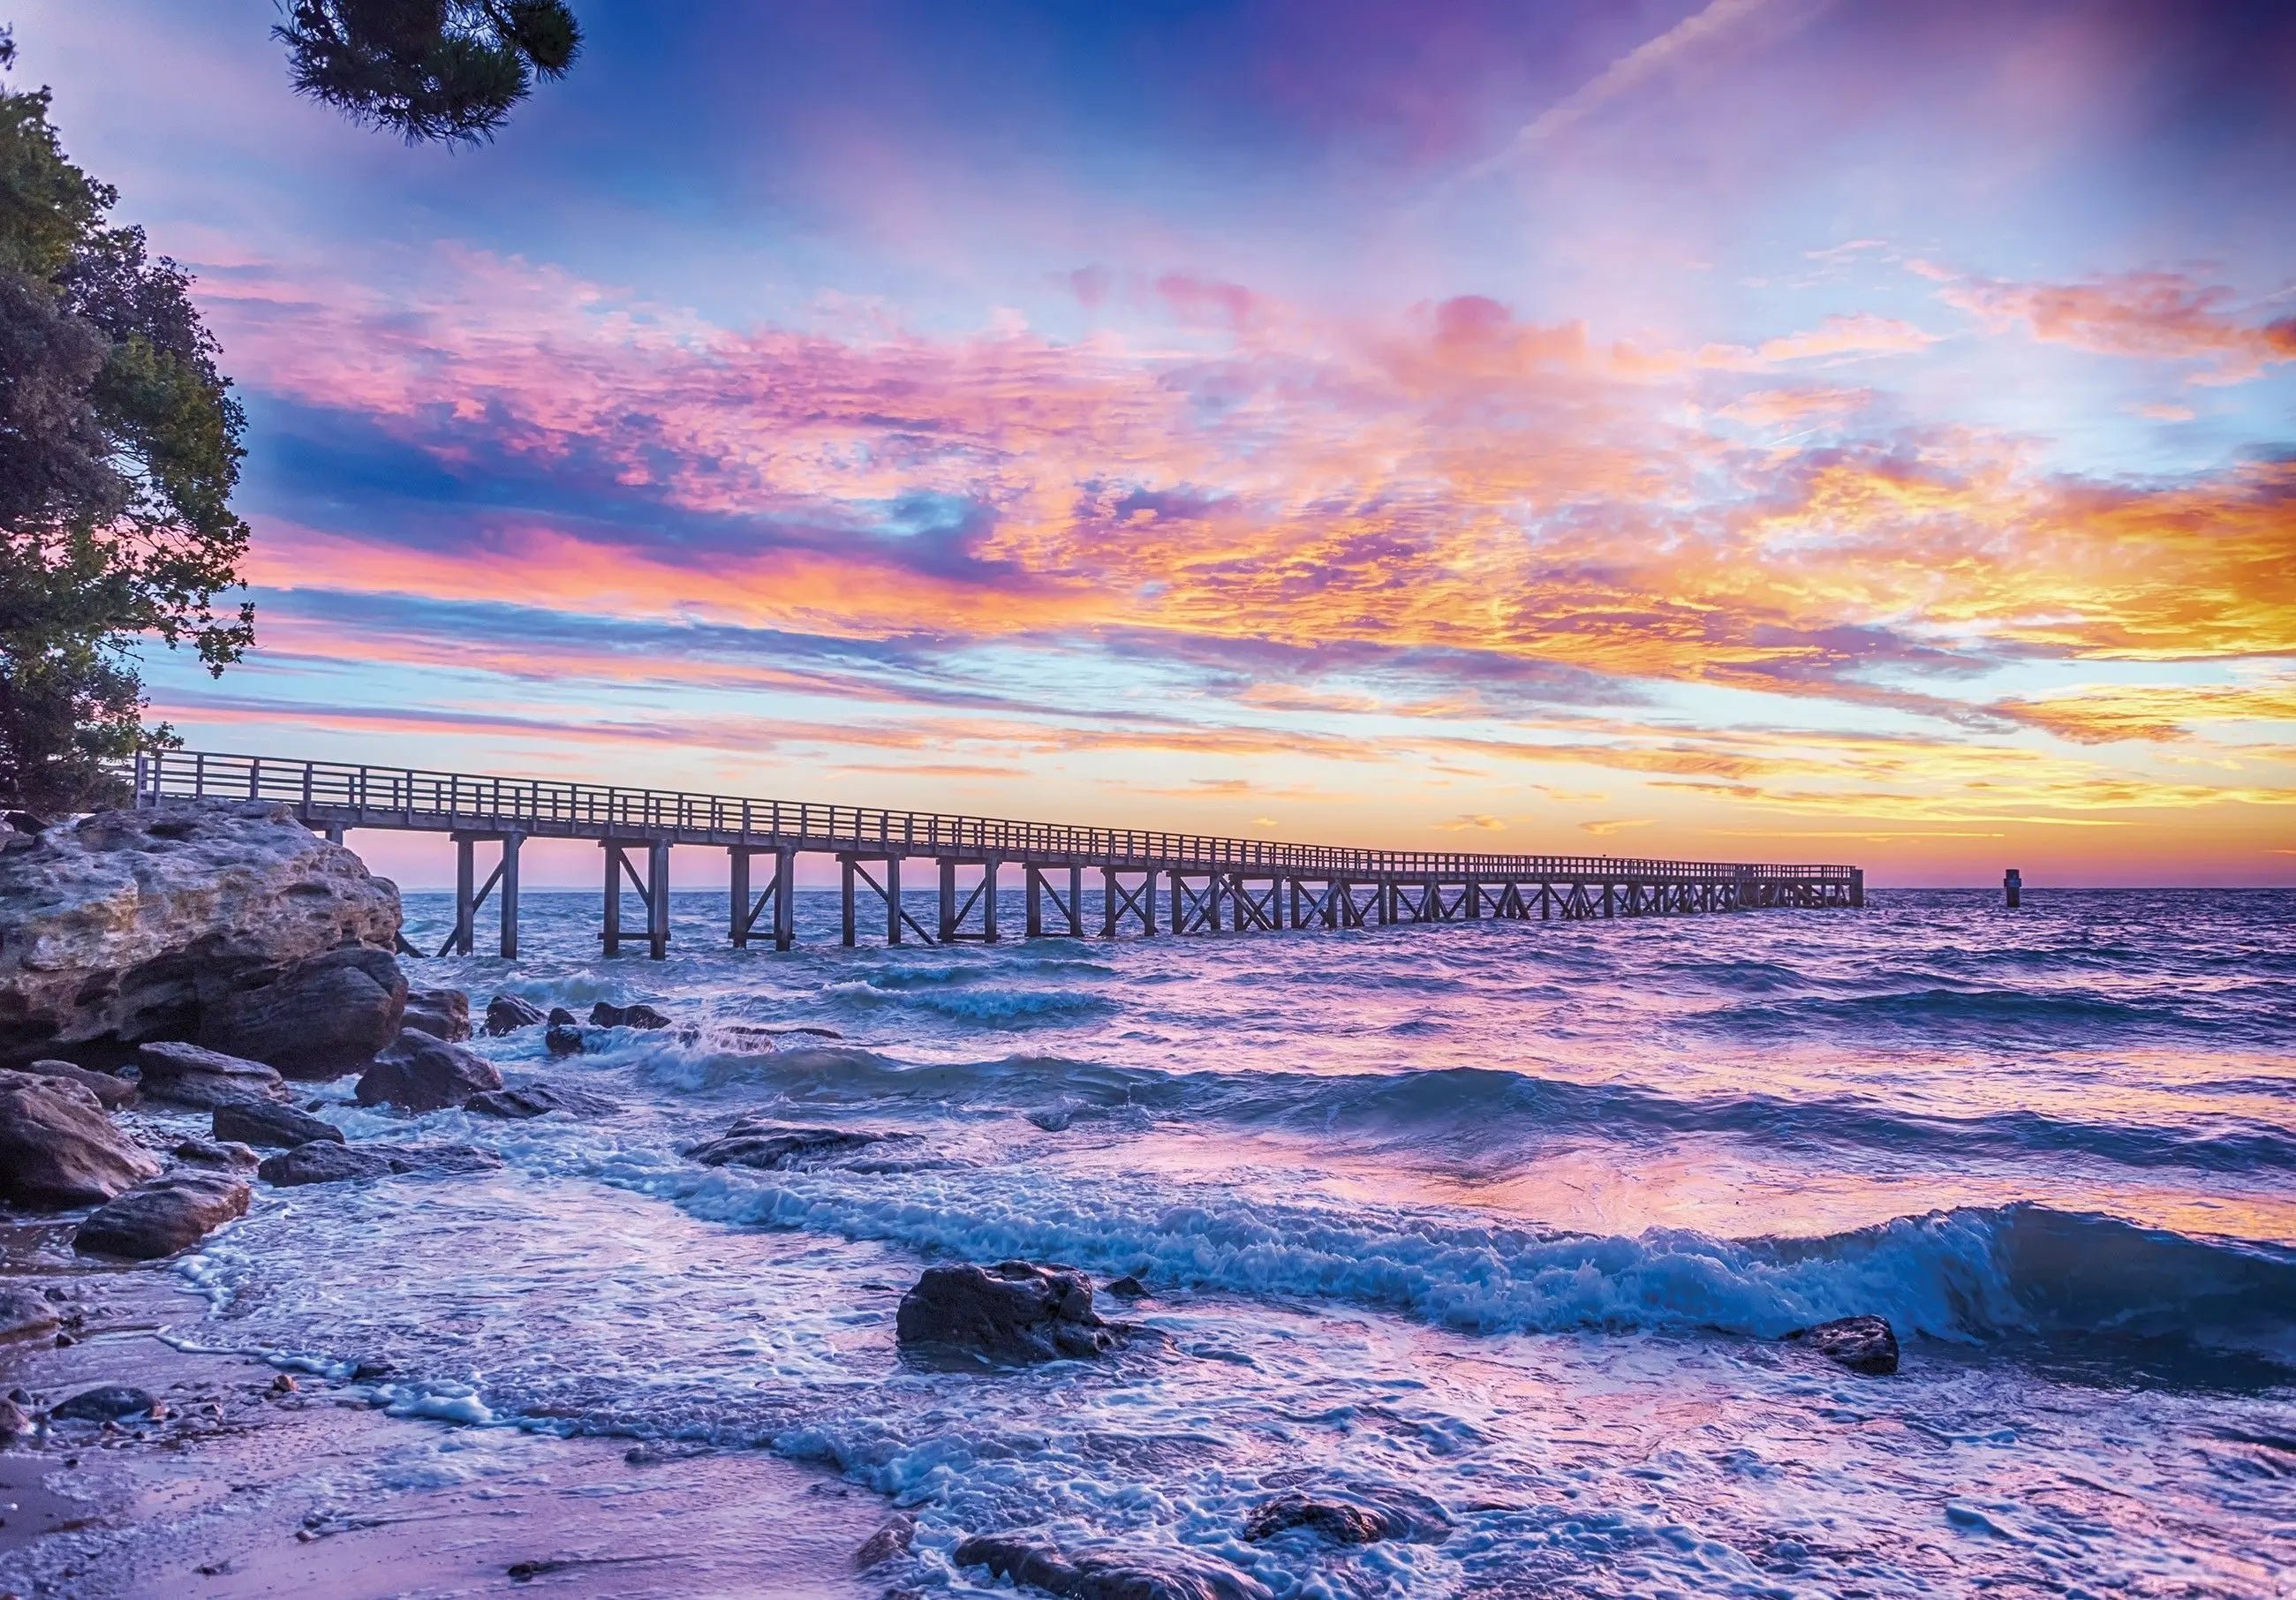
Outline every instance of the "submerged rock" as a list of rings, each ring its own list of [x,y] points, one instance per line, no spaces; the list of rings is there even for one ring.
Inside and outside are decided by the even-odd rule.
[[[1008,1363],[1096,1357],[1115,1346],[1119,1332],[1094,1311],[1092,1283],[1082,1271],[1015,1260],[988,1268],[970,1264],[930,1267],[901,1300],[897,1315],[897,1340],[902,1346],[928,1348]]]
[[[348,947],[257,974],[206,1005],[197,1036],[199,1042],[266,1063],[298,1079],[325,1080],[360,1069],[399,1035],[407,999],[407,982],[390,950]]]
[[[106,1071],[90,1071],[61,1060],[35,1060],[20,1069],[29,1074],[57,1079],[74,1083],[94,1094],[102,1107],[108,1111],[124,1109],[134,1105],[139,1097],[135,1084]]]
[[[594,1005],[589,1018],[591,1025],[600,1027],[627,1027],[639,1030],[655,1030],[670,1026],[670,1018],[644,1003],[619,1007],[600,1000]]]
[[[0,1443],[33,1433],[36,1425],[29,1413],[12,1399],[0,1399]]]
[[[620,1109],[617,1102],[580,1088],[537,1081],[474,1095],[463,1108],[473,1113],[507,1120],[532,1119],[559,1111],[576,1117],[604,1116]]]
[[[217,1140],[235,1140],[247,1145],[290,1148],[316,1140],[343,1141],[341,1129],[321,1119],[289,1106],[267,1103],[244,1103],[217,1107],[212,1115],[211,1130]]]
[[[69,1079],[0,1071],[0,1200],[34,1208],[69,1207],[102,1202],[160,1172],[161,1164],[113,1124],[93,1093]]]
[[[23,1284],[0,1284],[0,1343],[27,1339],[46,1339],[55,1332],[61,1321],[54,1303],[38,1290]]]
[[[476,1094],[503,1087],[501,1075],[493,1063],[469,1048],[408,1029],[400,1034],[398,1041],[380,1055],[356,1086],[355,1096],[361,1105],[390,1104],[416,1114],[462,1105]]]
[[[765,1119],[744,1118],[736,1121],[722,1135],[693,1146],[686,1153],[690,1158],[707,1165],[738,1165],[767,1169],[785,1169],[807,1161],[879,1143],[889,1136],[859,1131],[778,1123]]]
[[[181,1161],[227,1170],[255,1167],[261,1159],[254,1149],[245,1143],[186,1137],[172,1147],[172,1153]]]
[[[546,1050],[552,1056],[563,1056],[582,1054],[585,1048],[584,1036],[580,1027],[569,1013],[560,1009],[552,1011],[546,1029],[545,1041]]]
[[[1861,1315],[1833,1320],[1786,1334],[1787,1340],[1808,1342],[1818,1353],[1852,1371],[1869,1375],[1894,1374],[1899,1366],[1899,1347],[1890,1324],[1880,1316]]]
[[[209,1110],[226,1104],[283,1100],[288,1093],[278,1071],[266,1063],[194,1045],[177,1042],[157,1042],[140,1046],[136,1056],[144,1095]]]
[[[1183,1550],[1090,1551],[1065,1555],[1050,1543],[1023,1536],[999,1534],[971,1538],[957,1545],[953,1559],[960,1566],[985,1566],[993,1576],[1028,1585],[1071,1600],[1273,1600],[1272,1592],[1257,1579],[1224,1562]]]
[[[395,1169],[388,1160],[368,1149],[318,1139],[263,1160],[257,1173],[265,1181],[281,1188],[391,1176]]]
[[[855,1552],[852,1563],[857,1571],[865,1571],[906,1553],[910,1547],[914,1532],[914,1518],[905,1513],[897,1513],[878,1528]]]
[[[385,1159],[394,1174],[425,1176],[482,1174],[500,1170],[504,1164],[500,1157],[492,1152],[467,1145],[446,1144],[429,1145],[370,1145],[364,1148]]]
[[[242,1179],[223,1173],[177,1170],[150,1181],[108,1202],[80,1224],[74,1236],[74,1249],[80,1253],[99,1253],[146,1260],[174,1254],[197,1243],[217,1227],[247,1213],[250,1186]]]
[[[453,1043],[472,1038],[469,996],[457,989],[408,990],[401,1027],[414,1030]]]
[[[497,993],[489,1000],[485,1015],[484,1031],[490,1036],[504,1036],[523,1028],[544,1023],[547,1019],[543,1010],[531,1003],[513,995]]]
[[[1243,1538],[1253,1542],[1264,1540],[1292,1529],[1306,1529],[1338,1544],[1357,1545],[1389,1540],[1442,1541],[1452,1531],[1449,1518],[1432,1501],[1414,1495],[1407,1506],[1386,1497],[1341,1496],[1293,1491],[1277,1495],[1254,1507],[1244,1522]]]
[[[0,1063],[46,1056],[93,1061],[122,1059],[134,1045],[158,1038],[199,1038],[206,1013],[234,990],[345,945],[390,951],[401,920],[396,887],[368,874],[354,854],[310,833],[282,804],[216,801],[172,803],[151,809],[101,812],[27,836],[12,836],[0,854]]]
[[[105,1385],[83,1391],[54,1407],[49,1414],[52,1420],[79,1421],[100,1423],[147,1415],[160,1404],[152,1394],[142,1389],[125,1385]]]

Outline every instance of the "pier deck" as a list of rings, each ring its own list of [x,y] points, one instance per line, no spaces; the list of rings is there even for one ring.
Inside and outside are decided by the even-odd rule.
[[[723,849],[730,855],[728,937],[733,944],[793,945],[796,857],[832,855],[841,864],[843,943],[858,941],[863,905],[888,943],[997,940],[999,872],[1021,869],[1027,936],[1237,932],[1481,920],[1570,920],[1779,908],[1852,908],[1863,906],[1863,871],[1851,866],[1696,862],[1594,857],[1382,850],[1053,824],[187,751],[141,754],[134,768],[137,805],[205,796],[282,801],[306,825],[339,841],[351,828],[445,833],[458,845],[456,925],[440,952],[473,950],[477,913],[490,897],[499,908],[501,953],[517,955],[520,845],[529,837],[594,840],[603,849],[602,939],[607,955],[636,942],[661,959],[668,944],[668,852],[676,846]],[[902,865],[917,859],[938,869],[939,915],[923,926],[904,905]],[[623,929],[624,890],[644,907],[643,931]],[[1086,874],[1100,877],[1097,916],[1086,921]],[[482,882],[477,875],[479,845],[495,846],[493,871]],[[753,861],[771,857],[762,884],[753,883]]]

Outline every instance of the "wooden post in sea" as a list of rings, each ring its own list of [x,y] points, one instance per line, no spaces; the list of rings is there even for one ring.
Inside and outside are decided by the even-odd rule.
[[[2004,879],[2005,901],[2007,908],[2016,909],[2021,906],[2021,877],[2019,869],[2010,868],[2005,872]]]

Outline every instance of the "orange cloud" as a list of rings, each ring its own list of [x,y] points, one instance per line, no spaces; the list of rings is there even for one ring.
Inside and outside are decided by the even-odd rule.
[[[2176,272],[2139,272],[2066,284],[2018,283],[1976,278],[1953,283],[1939,292],[1948,302],[1977,316],[1997,332],[2021,326],[2034,338],[2103,354],[2147,359],[2206,362],[2211,369],[2196,381],[2230,383],[2256,378],[2273,364],[2296,359],[2296,316],[2251,324],[2231,315],[2234,296],[2226,288],[2199,284]]]

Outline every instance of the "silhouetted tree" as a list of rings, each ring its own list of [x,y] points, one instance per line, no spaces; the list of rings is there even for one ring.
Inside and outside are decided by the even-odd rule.
[[[287,21],[272,30],[289,48],[296,88],[368,124],[401,134],[410,144],[429,141],[477,143],[492,135],[513,106],[529,93],[535,76],[555,80],[566,72],[581,46],[578,25],[564,0],[293,0]]]
[[[146,733],[140,725],[146,702],[132,649],[141,636],[192,647],[212,672],[236,660],[252,640],[252,606],[216,611],[215,595],[237,585],[249,531],[228,505],[238,477],[243,416],[214,359],[219,350],[188,299],[189,275],[168,258],[150,259],[142,229],[105,226],[117,192],[88,176],[62,155],[45,92],[0,94],[0,800],[37,812],[74,808],[114,798],[117,762],[146,739],[170,741],[166,726]],[[0,69],[13,64],[13,41],[0,29]]]

